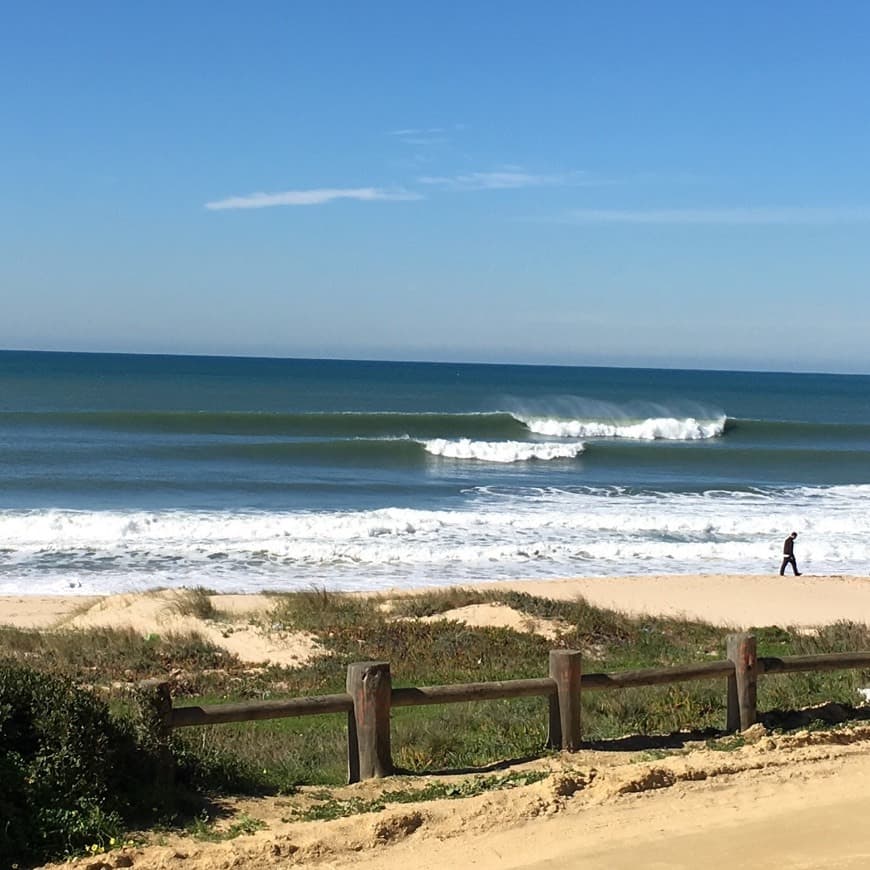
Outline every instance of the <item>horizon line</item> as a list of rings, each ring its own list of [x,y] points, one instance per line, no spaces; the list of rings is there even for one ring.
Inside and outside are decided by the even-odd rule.
[[[270,361],[343,362],[450,366],[494,366],[540,368],[596,368],[665,371],[772,374],[793,375],[819,375],[845,377],[870,377],[870,371],[830,371],[814,369],[798,370],[789,370],[773,368],[744,368],[660,365],[642,365],[623,363],[578,363],[500,362],[477,360],[392,359],[383,357],[307,356],[279,356],[250,353],[204,353],[182,352],[78,350],[2,347],[0,353],[106,356],[257,360]]]

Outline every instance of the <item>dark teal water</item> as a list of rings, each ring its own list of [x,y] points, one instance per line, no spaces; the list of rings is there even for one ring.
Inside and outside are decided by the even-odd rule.
[[[220,588],[261,588],[316,583],[357,587],[522,576],[704,570],[767,570],[786,532],[800,526],[804,558],[818,570],[864,572],[870,554],[866,502],[870,489],[870,377],[854,376],[632,369],[0,352],[0,591],[52,591],[71,582],[84,591],[201,582]]]

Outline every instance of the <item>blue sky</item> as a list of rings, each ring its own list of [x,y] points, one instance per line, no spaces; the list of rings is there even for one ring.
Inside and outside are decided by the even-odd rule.
[[[855,2],[612,2],[308,2],[4,2],[0,2],[0,347],[13,348],[635,365],[870,372],[870,54],[870,4]]]

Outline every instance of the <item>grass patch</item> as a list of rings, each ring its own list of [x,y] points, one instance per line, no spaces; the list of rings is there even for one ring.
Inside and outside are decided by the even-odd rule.
[[[189,616],[204,620],[216,619],[219,614],[213,603],[212,598],[214,591],[201,586],[190,588],[185,588],[178,591],[177,595],[168,608],[174,613],[181,616]]]
[[[659,761],[679,754],[679,751],[659,749],[652,749],[641,752],[632,760],[639,763]]]
[[[390,661],[394,686],[505,680],[546,675],[549,649],[559,647],[584,649],[584,671],[616,671],[724,658],[726,629],[691,620],[628,616],[589,605],[585,600],[559,601],[494,588],[485,590],[447,589],[394,599],[386,609],[383,597],[366,597],[316,590],[274,596],[275,607],[268,620],[277,627],[313,631],[328,654],[294,671],[275,671],[243,684],[250,698],[278,679],[285,683],[285,694],[295,696],[344,692],[347,664],[365,659]],[[480,769],[495,762],[541,755],[546,737],[547,705],[545,699],[532,698],[480,703],[397,709],[392,714],[393,758],[398,768],[414,773]],[[223,754],[243,760],[263,789],[288,794],[299,784],[337,785],[345,780],[346,725],[344,716],[321,716],[192,729],[183,736],[200,751]],[[615,740],[629,734],[660,735],[689,731],[717,731],[725,725],[725,679],[584,694],[583,706],[584,738],[591,741]],[[860,671],[763,677],[759,684],[759,709],[793,710],[832,699],[842,704],[857,700],[856,687],[869,684]],[[471,603],[499,602],[536,617],[560,620],[567,628],[554,643],[527,632],[496,628],[472,628],[455,621],[422,622],[394,617],[432,615]],[[756,628],[760,655],[785,655],[870,648],[870,634],[863,626],[841,623],[811,636],[780,627]],[[221,695],[200,702],[226,700]]]
[[[479,770],[497,762],[522,760],[542,756],[547,734],[548,706],[545,698],[526,698],[417,708],[399,708],[393,711],[392,725],[394,762],[399,769],[412,773],[461,772]]]
[[[180,752],[192,759],[206,759],[202,776],[209,791],[220,790],[225,766],[230,763],[236,766],[229,772],[234,782],[232,794],[292,794],[300,784],[342,785],[347,779],[347,715],[336,714],[294,719],[277,719],[178,730],[173,739]],[[204,699],[212,703],[218,699]]]
[[[179,671],[199,675],[208,670],[226,673],[243,670],[237,657],[215,646],[196,633],[174,633],[142,635],[131,628],[98,628],[45,631],[0,627],[0,657],[12,660],[89,685],[107,687],[118,682],[129,682]]]
[[[275,607],[270,618],[271,624],[291,629],[302,629],[317,632],[328,632],[336,628],[345,628],[361,622],[369,622],[381,615],[378,606],[380,599],[376,596],[369,597],[340,593],[317,587],[295,593],[277,595]]]
[[[252,834],[267,827],[264,821],[243,814],[226,828],[218,828],[216,819],[210,817],[208,813],[204,811],[185,827],[185,832],[196,839],[208,842],[221,842],[230,840],[242,835]]]
[[[584,695],[583,704],[584,737],[594,741],[611,740],[630,734],[650,735],[721,728],[724,724],[726,707],[725,679],[712,682],[690,682],[659,686],[631,688],[617,691],[589,692]]]
[[[388,612],[393,615],[420,618],[434,615],[475,604],[485,603],[491,600],[484,591],[460,587],[446,587],[448,588],[427,591],[417,594],[400,597],[391,600]]]
[[[387,790],[375,799],[367,800],[359,798],[338,799],[328,795],[312,807],[295,810],[290,817],[281,820],[285,822],[321,820],[332,820],[353,815],[382,811],[392,804],[407,804],[442,799],[455,799],[475,796],[483,793],[529,785],[546,778],[549,774],[545,770],[513,773],[500,776],[480,776],[455,783],[435,782],[418,789]]]
[[[706,743],[707,748],[715,751],[724,752],[733,752],[745,746],[746,742],[743,736],[738,734],[720,738],[708,740]]]

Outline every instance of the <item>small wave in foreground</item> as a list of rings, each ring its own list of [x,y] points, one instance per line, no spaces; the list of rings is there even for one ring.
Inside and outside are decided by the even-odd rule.
[[[585,449],[582,442],[567,443],[563,442],[527,442],[507,441],[503,442],[477,441],[466,438],[456,440],[434,439],[422,442],[426,451],[432,455],[455,459],[463,459],[502,463],[523,462],[533,460],[574,459]]]

